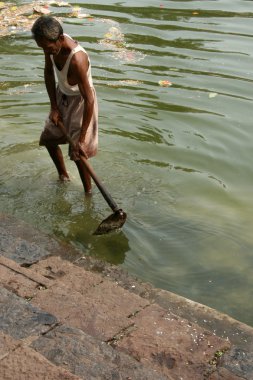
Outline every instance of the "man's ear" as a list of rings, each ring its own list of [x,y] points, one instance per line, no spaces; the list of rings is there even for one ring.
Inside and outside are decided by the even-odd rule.
[[[64,35],[62,33],[59,37],[60,42],[63,42],[64,40]]]

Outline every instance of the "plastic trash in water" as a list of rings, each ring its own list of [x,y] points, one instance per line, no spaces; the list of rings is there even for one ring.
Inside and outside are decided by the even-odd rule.
[[[164,87],[168,87],[172,86],[172,82],[171,82],[168,80],[161,80],[158,82],[159,86]]]
[[[219,93],[212,92],[210,93],[209,94],[209,98],[215,98],[218,94]]]

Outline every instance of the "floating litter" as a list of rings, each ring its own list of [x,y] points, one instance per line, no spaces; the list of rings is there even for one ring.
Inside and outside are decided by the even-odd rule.
[[[215,98],[218,94],[219,93],[211,92],[213,93],[209,93],[209,98]]]
[[[172,82],[171,82],[167,80],[161,80],[158,82],[159,86],[164,87],[168,87],[172,86]]]
[[[42,14],[43,15],[47,15],[51,13],[51,11],[45,6],[35,6],[33,9],[34,13]]]
[[[64,2],[55,1],[49,1],[48,4],[51,5],[61,7],[68,7],[71,5],[67,2],[65,2],[63,1]]]

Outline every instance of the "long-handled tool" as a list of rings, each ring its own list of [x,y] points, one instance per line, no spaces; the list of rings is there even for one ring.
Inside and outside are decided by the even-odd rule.
[[[122,209],[120,209],[107,190],[101,182],[94,171],[88,160],[84,156],[80,154],[80,159],[96,184],[101,193],[106,201],[113,212],[112,214],[102,221],[94,233],[96,235],[106,234],[111,231],[121,228],[126,221],[127,215]],[[75,147],[74,143],[70,136],[68,135],[63,123],[59,120],[57,125],[62,131],[66,137],[71,146]]]

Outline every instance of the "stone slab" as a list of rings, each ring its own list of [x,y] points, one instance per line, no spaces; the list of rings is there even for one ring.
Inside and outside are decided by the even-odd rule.
[[[39,310],[35,307],[31,305],[27,302],[4,288],[0,287],[0,331],[17,339],[22,339],[32,335],[39,335],[48,331],[53,326],[57,323],[57,319],[52,315],[45,312]]]
[[[0,285],[19,296],[24,298],[29,299],[35,295],[38,284],[20,274],[15,272],[8,268],[0,264]]]
[[[7,335],[0,331],[0,363],[1,363],[1,359],[3,358],[16,348],[19,346],[19,341],[16,340],[8,335]],[[1,367],[1,364],[0,365]]]
[[[44,278],[54,280],[55,285],[58,282],[62,282],[66,284],[74,290],[80,293],[85,295],[87,293],[88,289],[97,285],[103,281],[103,279],[100,275],[85,270],[73,264],[66,260],[64,260],[58,256],[52,256],[40,261],[28,269],[32,269],[31,270]]]
[[[230,343],[217,337],[188,321],[168,312],[157,305],[151,305],[143,310],[134,317],[135,328],[128,334],[116,343],[116,346],[143,363],[152,363],[153,367],[158,370],[166,376],[170,376],[175,379],[202,380],[214,371],[215,367],[210,364],[216,353],[230,348]]]
[[[247,377],[245,378],[239,377],[235,375],[229,371],[224,368],[217,368],[213,373],[212,372],[208,378],[208,380],[240,380],[247,379]],[[249,379],[250,380],[253,378]]]
[[[79,328],[88,334],[106,341],[110,340],[133,323],[130,317],[148,305],[148,301],[141,298],[126,291],[120,287],[109,281],[105,281],[91,288],[83,295],[69,287],[63,283],[58,283],[52,288],[38,292],[32,300],[32,303],[41,309],[53,314],[63,323]]]
[[[53,238],[34,227],[9,215],[3,214],[0,213],[0,254],[24,265],[29,265],[36,262],[40,259],[49,255],[54,255],[67,256],[69,260],[75,260],[79,257],[83,257],[83,252],[69,245],[59,241],[55,238]]]
[[[60,244],[52,239],[48,242],[49,237],[11,220],[0,216],[0,251],[15,251],[18,255],[17,261],[22,257],[23,249],[17,252],[16,247],[22,239],[26,241],[28,246],[35,244],[42,247],[48,253],[46,247],[51,249],[50,254],[62,254],[76,262],[86,262],[86,266],[96,272],[86,276],[86,272],[76,271],[76,266],[70,263],[63,262],[57,257],[58,263],[49,257],[37,264],[25,260],[20,264],[6,265],[7,259],[1,263],[7,271],[4,275],[5,286],[15,292],[26,297],[25,293],[21,293],[13,284],[17,278],[19,283],[21,276],[25,281],[41,284],[43,279],[48,281],[48,286],[38,286],[32,296],[34,301],[44,297],[44,291],[50,297],[56,289],[52,310],[58,310],[67,317],[61,320],[82,326],[85,338],[77,343],[76,349],[80,349],[93,372],[95,365],[95,356],[98,355],[97,369],[107,357],[111,372],[103,372],[111,379],[123,379],[124,357],[134,361],[133,367],[136,371],[142,367],[135,367],[136,363],[147,369],[153,368],[156,372],[153,379],[162,378],[181,380],[236,380],[240,379],[253,380],[252,371],[253,329],[231,318],[205,306],[163,290],[154,289],[149,285],[139,283],[126,275],[122,276],[121,272],[117,267],[117,274],[112,266],[107,270],[107,265],[83,256],[78,258],[68,245],[65,251]],[[41,343],[40,349],[47,354],[45,338],[58,329],[57,316],[42,311],[4,289],[0,289],[0,329],[23,341],[16,341],[7,336],[2,342],[0,337],[0,362],[18,350],[25,361],[26,355],[24,349],[36,341]],[[49,343],[49,354],[56,364],[60,356],[59,349],[65,341],[74,352],[62,354],[62,363],[70,371],[72,359],[65,355],[76,355],[74,333],[69,338],[66,332],[61,331],[56,337],[57,344]],[[218,345],[217,335],[227,337],[240,346],[230,348],[229,342],[221,338],[222,345]],[[118,363],[123,372],[114,371],[114,363]],[[10,374],[11,379],[19,379],[18,374]],[[120,284],[124,289],[107,279],[109,278]],[[70,303],[66,311],[64,299]],[[154,305],[150,306],[150,302],[157,302],[161,307]],[[140,294],[147,300],[141,299],[144,303],[140,303]],[[93,346],[97,336],[98,347]],[[94,348],[93,362],[90,356]],[[32,377],[38,379],[35,373]],[[228,349],[225,353],[222,348]]]
[[[12,240],[12,244],[11,244],[6,248],[1,250],[1,255],[2,255],[15,261],[22,264],[30,264],[36,262],[41,259],[41,258],[49,255],[49,252],[45,250],[38,245],[34,243],[31,243],[23,239],[19,238],[15,239],[14,237]],[[0,240],[4,239],[3,235],[0,230]],[[8,240],[12,237],[10,236],[9,235]]]
[[[234,347],[226,353],[222,358],[220,364],[221,367],[234,373],[235,375],[240,376],[245,379],[252,380],[253,378],[253,353],[251,352],[247,352],[237,347]]]
[[[11,291],[17,295],[23,298],[28,299],[32,298],[41,287],[46,288],[53,285],[53,282],[28,268],[21,267],[20,265],[12,260],[6,258],[2,256],[0,258],[0,285]]]
[[[192,322],[197,324],[205,329],[210,331],[218,336],[222,338],[227,338],[235,345],[243,349],[253,352],[253,328],[232,318],[229,316],[207,306],[193,301],[168,291],[159,289],[153,289],[152,295],[152,299],[162,307],[170,312],[187,319]]]
[[[65,326],[60,326],[51,331],[32,343],[32,347],[44,356],[51,362],[68,370],[84,379],[95,380],[117,379],[146,380],[164,380],[168,378],[161,375],[152,369],[144,366],[124,353],[117,352],[107,344],[96,339],[86,334],[81,330]]]
[[[0,360],[0,366],[1,380],[69,380],[80,380],[80,377],[72,374],[68,371],[64,369],[59,368],[51,363],[45,358],[41,355],[28,347],[19,347],[13,351]]]

